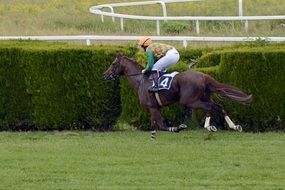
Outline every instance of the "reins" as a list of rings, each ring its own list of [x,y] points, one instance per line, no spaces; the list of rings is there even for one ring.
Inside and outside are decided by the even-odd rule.
[[[142,75],[144,74],[140,72],[140,73],[131,74],[127,75],[125,74],[126,77],[128,77],[131,76],[129,77],[135,76]],[[143,78],[142,76],[138,82],[138,85],[141,85]]]
[[[135,73],[137,74],[133,74],[125,75],[126,76],[133,76],[142,75],[144,73]]]

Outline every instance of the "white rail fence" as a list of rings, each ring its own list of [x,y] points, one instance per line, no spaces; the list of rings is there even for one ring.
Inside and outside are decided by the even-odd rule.
[[[238,0],[238,16],[171,16],[167,16],[166,4],[169,3],[196,2],[202,1],[200,0],[159,0],[157,1],[131,2],[127,3],[105,4],[91,7],[89,11],[94,14],[101,15],[101,21],[104,22],[104,16],[112,17],[112,20],[115,21],[115,18],[119,18],[122,32],[124,29],[124,19],[151,20],[156,21],[157,31],[157,36],[150,36],[153,40],[158,41],[180,41],[183,43],[183,47],[187,47],[189,42],[233,42],[254,41],[259,39],[268,41],[273,42],[285,42],[285,37],[210,37],[188,36],[160,36],[160,22],[169,20],[176,21],[196,21],[196,33],[199,34],[200,30],[199,21],[243,21],[245,25],[245,30],[248,31],[248,21],[255,20],[285,20],[285,15],[267,16],[243,16],[243,0]],[[140,36],[111,36],[89,35],[77,35],[71,36],[0,36],[0,40],[32,40],[55,41],[85,41],[87,45],[91,45],[91,41],[135,41],[139,40]],[[114,13],[114,7],[138,6],[143,5],[152,5],[155,4],[160,4],[162,8],[162,16],[146,16],[130,15]],[[105,8],[109,8],[111,12],[107,12],[101,11]]]
[[[137,43],[137,42],[140,38],[140,36],[111,36],[89,35],[77,35],[75,36],[0,36],[0,40],[32,40],[55,41],[85,41],[87,46],[91,45],[91,41],[136,41],[133,43]],[[170,36],[150,36],[153,40],[158,41],[179,41],[183,43],[183,47],[185,48],[187,47],[189,42],[245,42],[259,40],[265,40],[271,42],[285,42],[285,37],[210,37],[176,36],[177,37]]]
[[[285,15],[263,16],[243,16],[242,0],[238,0],[239,2],[239,6],[238,10],[239,16],[167,16],[166,3],[170,3],[193,2],[197,2],[201,0],[165,0],[163,1],[158,1],[136,2],[125,3],[107,4],[95,6],[90,7],[89,12],[101,16],[101,21],[104,22],[104,16],[112,17],[112,19],[114,22],[116,17],[120,19],[120,25],[121,31],[124,31],[124,19],[143,20],[152,21],[156,21],[156,34],[160,36],[160,21],[195,21],[196,34],[200,34],[200,21],[239,21],[244,22],[244,27],[246,32],[248,31],[249,21],[266,20],[285,20]],[[161,4],[163,12],[163,16],[147,16],[131,15],[115,13],[113,8],[116,7],[136,6],[145,5],[150,5],[152,4]],[[105,8],[109,8],[112,12],[106,12],[102,10]]]

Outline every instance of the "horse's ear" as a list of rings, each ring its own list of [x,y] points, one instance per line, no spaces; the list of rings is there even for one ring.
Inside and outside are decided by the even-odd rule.
[[[118,59],[119,58],[123,56],[124,55],[120,52],[118,53],[117,54]]]

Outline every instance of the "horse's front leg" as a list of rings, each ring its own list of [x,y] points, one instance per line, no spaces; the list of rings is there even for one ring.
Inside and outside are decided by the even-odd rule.
[[[153,130],[152,133],[153,134],[155,130],[156,132],[156,128],[157,126],[160,130],[164,131],[175,132],[179,132],[181,129],[178,127],[169,127],[166,123],[163,117],[162,117],[158,108],[151,108],[149,109],[151,116],[151,125]]]

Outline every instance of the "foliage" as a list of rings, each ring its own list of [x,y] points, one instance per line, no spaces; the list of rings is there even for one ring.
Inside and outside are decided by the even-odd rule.
[[[0,129],[13,129],[17,130],[34,129],[48,130],[51,129],[91,129],[104,130],[111,129],[120,113],[120,97],[119,93],[118,82],[108,81],[104,81],[102,75],[116,55],[116,52],[121,51],[132,56],[134,52],[134,48],[124,49],[117,47],[89,47],[71,46],[67,47],[56,44],[48,43],[42,46],[37,42],[30,42],[31,46],[27,47],[25,45],[14,48],[1,46],[0,51],[0,70],[1,76],[0,80],[1,96],[0,109],[1,121]]]
[[[210,67],[219,65],[221,56],[221,53],[218,51],[213,51],[215,52],[208,53],[200,57],[198,62],[197,67],[201,68],[206,67]]]
[[[117,52],[122,52],[128,56],[137,59],[141,64],[145,64],[145,57],[141,52],[137,53],[137,47],[121,48],[123,47],[95,46],[88,47],[63,43],[50,43],[42,42],[14,41],[12,42],[1,42],[0,51],[0,129],[26,130],[37,129],[44,130],[59,129],[90,129],[105,130],[112,129],[115,123],[127,123],[139,129],[149,129],[150,123],[148,111],[140,106],[138,98],[124,77],[116,81],[104,81],[102,74],[115,57]],[[215,100],[223,104],[236,123],[242,124],[245,130],[252,131],[284,130],[285,115],[283,110],[285,93],[282,87],[285,83],[284,74],[284,44],[248,45],[242,44],[238,46],[224,49],[191,49],[181,50],[181,61],[168,71],[183,71],[188,69],[187,60],[194,58],[201,61],[195,69],[204,73],[208,73],[219,81],[236,86],[245,92],[254,96],[254,100],[250,107],[219,99]],[[191,112],[178,104],[175,104],[162,109],[162,115],[177,125],[181,123],[191,124],[191,128],[197,128],[193,125],[202,121],[201,114],[195,111],[191,118]]]
[[[22,53],[21,49],[11,48],[1,48],[0,53],[0,125],[0,129],[4,129],[7,130],[11,125],[13,129],[18,126],[26,127],[31,119],[31,108],[32,106],[31,101],[31,97],[26,91],[25,76],[24,67],[25,67],[21,59]]]
[[[284,106],[285,100],[285,89],[283,87],[285,83],[285,68],[284,66],[285,54],[284,50],[262,50],[258,51],[253,51],[227,52],[222,55],[220,70],[221,77],[224,82],[238,86],[246,92],[252,94],[254,98],[252,104],[249,106],[235,106],[233,110],[233,104],[227,104],[229,112],[235,117],[238,118],[239,122],[245,125],[247,130],[257,131],[280,130],[284,130],[285,118]]]
[[[216,189],[224,190],[233,189],[237,190],[284,189],[285,148],[284,133],[256,133],[218,132],[214,134],[203,130],[185,131],[178,134],[159,132],[156,142],[150,140],[150,133],[138,131],[108,132],[102,133],[70,131],[60,132],[48,132],[16,133],[4,132],[0,133],[0,163],[1,189],[10,190],[18,189],[25,190],[33,190],[38,189],[42,190],[59,189],[63,190],[78,189],[114,189],[118,190],[151,189],[161,190],[170,189],[197,189],[201,190]]]
[[[165,33],[170,34],[179,34],[184,32],[189,28],[189,24],[179,22],[175,22],[167,21],[169,22],[165,22],[162,24],[162,28]]]
[[[51,1],[35,0],[26,0],[24,6],[21,1],[1,0],[0,9],[0,35],[6,36],[17,35],[75,35],[90,34],[115,35],[156,35],[156,25],[155,21],[132,20],[128,19],[124,20],[124,24],[125,32],[120,30],[120,20],[115,18],[115,22],[112,22],[112,18],[104,16],[104,23],[101,22],[101,17],[90,13],[89,8],[95,5],[110,3],[119,3],[123,0],[105,0],[97,1],[91,0],[77,1],[73,0],[69,1],[63,1],[55,0]],[[283,21],[251,21],[249,24],[249,31],[244,31],[244,22],[236,21],[200,21],[200,28],[201,35],[212,36],[212,35],[235,36],[283,36],[284,30],[280,26]],[[238,7],[237,0],[205,0],[200,2],[172,3],[167,5],[167,16],[238,16]],[[283,0],[260,0],[256,1],[243,1],[243,10],[245,16],[265,15],[284,15],[284,5]],[[142,6],[120,7],[115,8],[115,13],[119,13],[135,15],[162,16],[161,5],[154,5],[152,6]],[[167,29],[170,34],[181,35],[196,35],[195,27],[195,21],[170,21],[166,23],[161,22],[161,25],[167,25]],[[165,33],[163,29],[160,33]],[[106,8],[105,11],[110,11]]]

